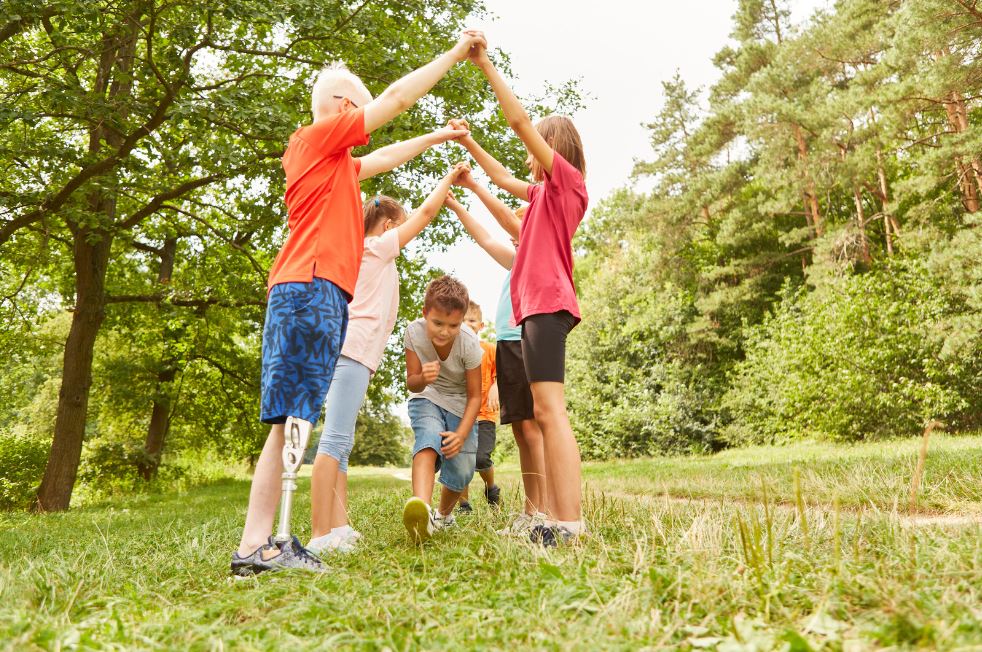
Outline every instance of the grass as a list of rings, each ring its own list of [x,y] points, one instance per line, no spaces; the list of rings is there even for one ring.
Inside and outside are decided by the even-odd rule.
[[[408,483],[385,470],[356,469],[352,476],[352,515],[367,541],[358,554],[329,558],[330,572],[319,577],[286,573],[233,582],[226,565],[239,533],[249,484],[229,480],[183,493],[142,496],[50,516],[0,515],[0,645],[7,649],[338,649],[714,649],[951,649],[982,646],[982,540],[979,526],[907,527],[891,509],[895,502],[904,505],[918,446],[913,442],[843,448],[807,445],[734,451],[711,457],[587,464],[586,513],[594,532],[583,543],[547,553],[493,534],[506,520],[475,500],[476,511],[458,530],[439,536],[421,549],[409,543],[401,527],[400,508],[409,492]],[[980,438],[938,438],[932,442],[922,494],[927,509],[972,514],[982,500]],[[517,473],[509,467],[498,469],[509,503],[518,505]],[[796,508],[792,465],[799,466],[804,514]],[[306,500],[301,499],[296,521],[306,535]],[[711,499],[689,502],[662,498],[665,493]]]

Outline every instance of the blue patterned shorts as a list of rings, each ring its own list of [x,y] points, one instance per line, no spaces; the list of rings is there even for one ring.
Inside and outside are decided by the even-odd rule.
[[[310,283],[288,282],[274,285],[269,294],[262,342],[261,421],[272,424],[284,423],[290,415],[315,423],[331,383],[344,340],[348,319],[347,297],[333,282],[315,277]]]

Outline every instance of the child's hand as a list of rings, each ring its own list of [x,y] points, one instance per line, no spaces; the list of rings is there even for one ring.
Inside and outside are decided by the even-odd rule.
[[[493,412],[497,412],[500,406],[499,397],[499,390],[496,382],[491,385],[489,389],[487,404],[488,409]]]
[[[437,137],[439,143],[444,143],[452,140],[456,140],[462,137],[469,135],[469,130],[465,121],[463,126],[458,126],[453,123],[456,122],[452,120],[448,125],[440,129],[434,130],[433,134]]]
[[[459,453],[466,439],[465,434],[454,432],[441,432],[442,442],[441,453],[448,459],[452,458]]]
[[[464,210],[464,207],[456,199],[452,192],[448,192],[444,200],[444,205],[446,206],[455,212],[458,212]]]
[[[480,47],[486,49],[487,43],[483,32],[476,30],[467,30],[462,33],[458,42],[450,51],[458,61],[463,61],[469,58],[474,48]]]
[[[471,167],[466,163],[461,162],[455,165],[454,171],[456,174],[453,183],[464,188],[473,189],[476,184],[471,174]]]
[[[461,129],[467,131],[468,136],[470,132],[468,120],[461,118],[456,119],[449,119],[447,126],[456,130],[460,130]]]
[[[490,65],[491,63],[487,53],[487,45],[486,40],[481,44],[476,44],[470,49],[468,59],[478,67],[482,68],[486,65]]]
[[[422,364],[422,369],[421,373],[424,384],[428,385],[434,382],[438,378],[440,367],[440,361],[434,361]]]

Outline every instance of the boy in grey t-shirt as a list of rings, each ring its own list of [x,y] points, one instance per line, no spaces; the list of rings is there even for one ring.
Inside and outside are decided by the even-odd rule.
[[[464,488],[468,486],[474,474],[478,442],[476,421],[481,399],[481,349],[478,337],[463,322],[469,299],[467,289],[451,276],[443,276],[428,284],[424,300],[423,318],[409,324],[405,335],[407,386],[410,391],[409,414],[415,437],[413,450],[412,481],[413,496],[404,507],[403,521],[411,537],[421,543],[436,531],[453,523],[452,512]],[[439,507],[435,513],[430,508],[437,469],[442,486]]]

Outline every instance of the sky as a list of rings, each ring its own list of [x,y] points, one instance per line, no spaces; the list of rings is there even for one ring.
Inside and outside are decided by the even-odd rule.
[[[487,3],[494,14],[493,18],[473,21],[472,26],[484,30],[490,48],[500,48],[510,55],[518,95],[538,93],[548,81],[554,84],[578,78],[586,95],[586,107],[572,116],[583,141],[588,170],[586,183],[592,207],[618,187],[630,185],[629,177],[635,161],[652,157],[645,123],[650,121],[662,106],[661,82],[670,79],[678,70],[690,88],[710,86],[718,76],[711,57],[728,41],[736,0],[649,0],[645,2],[626,0],[494,0]],[[468,287],[472,299],[481,304],[486,322],[493,319],[505,271],[466,237],[444,252],[429,254],[429,262],[453,274]],[[793,22],[804,22],[817,9],[829,7],[830,0],[792,0]],[[479,202],[471,201],[472,214],[504,242],[504,234]],[[479,172],[475,176],[478,182],[488,182]],[[519,176],[524,170],[513,170]]]

